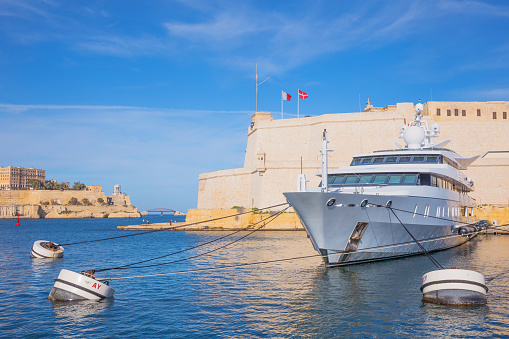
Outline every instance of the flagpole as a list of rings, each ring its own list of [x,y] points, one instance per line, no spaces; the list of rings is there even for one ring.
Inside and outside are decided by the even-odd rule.
[[[299,102],[300,96],[299,91],[300,91],[298,88],[298,95],[297,93],[298,101],[298,114],[297,115],[299,119]]]
[[[272,77],[269,77],[263,81],[259,83],[258,81],[257,64],[256,62],[256,82],[255,80],[256,88],[256,109],[255,113],[259,112],[258,111],[258,86],[262,84],[266,81]]]
[[[281,97],[281,119],[283,119],[283,92],[282,90]]]

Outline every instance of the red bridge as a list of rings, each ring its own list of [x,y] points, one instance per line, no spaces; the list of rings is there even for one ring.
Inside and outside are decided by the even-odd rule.
[[[176,211],[171,209],[163,208],[155,208],[153,209],[148,210],[145,212],[152,213],[160,213],[160,214],[162,217],[164,213],[174,213],[178,211]]]

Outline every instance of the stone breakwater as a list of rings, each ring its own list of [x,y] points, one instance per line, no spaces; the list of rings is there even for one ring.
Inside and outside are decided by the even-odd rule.
[[[16,218],[18,214],[22,218],[137,218],[141,216],[137,208],[131,205],[129,196],[124,194],[113,196],[114,205],[101,204],[99,199],[106,203],[107,199],[103,192],[79,191],[33,191],[0,191],[0,218]],[[88,205],[70,205],[71,198],[75,198],[81,203],[85,198],[88,202]]]
[[[273,215],[277,212],[255,214],[251,213],[247,214],[239,214],[246,211],[242,209],[190,209],[187,214],[186,218],[186,222],[174,223],[159,223],[124,226],[118,226],[118,230],[174,230],[197,231],[219,231],[226,230],[231,231],[249,228],[254,229],[264,225],[260,230],[267,231],[302,231],[304,230],[296,214],[292,212],[281,214],[272,221],[269,221],[271,214]]]
[[[225,230],[230,231],[245,229],[253,229],[265,224],[261,231],[302,231],[304,230],[297,216],[294,212],[284,213],[269,222],[270,219],[264,220],[272,214],[267,213],[252,214],[245,214],[239,215],[246,210],[240,209],[189,209],[185,222],[173,223],[159,223],[124,226],[118,226],[118,230],[161,230],[194,231],[221,231]],[[495,219],[498,225],[502,225],[509,224],[509,205],[489,205],[476,208],[475,214],[479,220],[488,220],[492,223]]]

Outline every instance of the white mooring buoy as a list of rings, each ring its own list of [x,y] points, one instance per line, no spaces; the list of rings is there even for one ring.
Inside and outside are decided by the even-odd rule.
[[[30,256],[33,258],[59,258],[63,257],[64,249],[63,247],[57,244],[50,241],[44,240],[35,241],[32,247]]]
[[[426,302],[447,305],[462,305],[466,306],[473,305],[484,305],[487,301],[486,296],[488,289],[485,284],[485,277],[480,273],[473,271],[461,269],[453,269],[442,269],[426,273],[422,278],[422,283],[421,290],[423,294],[423,301]]]
[[[87,275],[84,273],[78,273],[63,269],[62,269],[48,297],[49,301],[66,301],[89,300],[95,300],[97,301],[112,297],[115,291],[105,283],[97,280],[91,275]]]

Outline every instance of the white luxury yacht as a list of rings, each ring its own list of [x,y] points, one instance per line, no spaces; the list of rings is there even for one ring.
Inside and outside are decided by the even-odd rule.
[[[327,132],[323,132],[322,147],[322,181],[318,188],[306,188],[306,176],[299,175],[299,188],[297,192],[283,193],[293,207],[310,238],[315,249],[321,254],[326,266],[339,266],[406,256],[424,253],[419,245],[412,239],[411,234],[428,252],[442,250],[462,244],[477,234],[478,230],[473,213],[476,202],[467,194],[475,189],[473,181],[462,173],[478,156],[463,158],[453,151],[443,148],[450,140],[435,144],[431,138],[438,136],[439,126],[435,123],[430,126],[422,118],[423,105],[419,102],[416,106],[415,120],[401,128],[401,136],[407,145],[403,147],[397,144],[399,150],[379,151],[354,156],[350,166],[331,171],[327,170]]]

